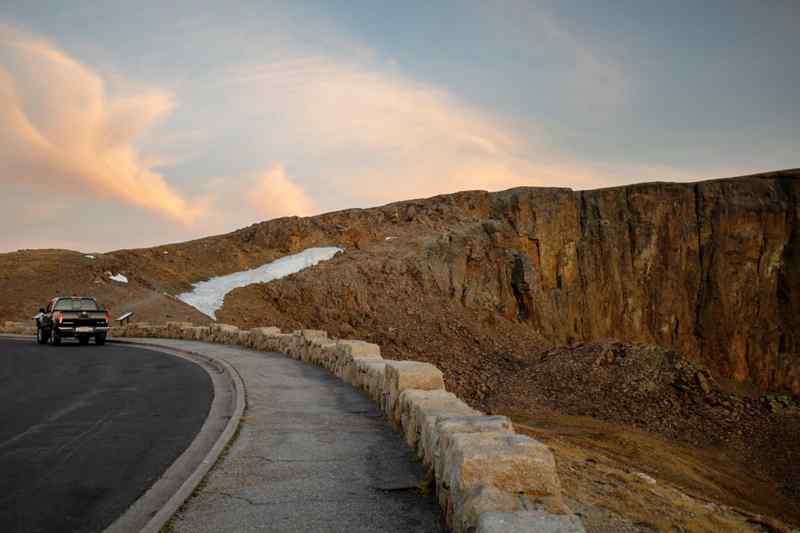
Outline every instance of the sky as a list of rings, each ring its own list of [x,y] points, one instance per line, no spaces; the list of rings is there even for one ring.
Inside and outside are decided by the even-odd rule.
[[[587,189],[654,180],[686,181],[800,167],[800,2],[715,0],[498,1],[377,2],[373,0],[124,2],[0,0],[0,252],[29,248],[65,248],[87,252],[156,245],[226,232],[271,218],[377,205],[461,190],[498,190],[525,185]]]

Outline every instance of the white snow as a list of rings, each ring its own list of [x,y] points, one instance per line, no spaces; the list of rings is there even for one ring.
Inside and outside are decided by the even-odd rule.
[[[91,259],[95,259],[95,256],[91,255],[85,255],[86,258]]]
[[[652,477],[642,472],[634,472],[634,476],[635,475],[640,478],[646,483],[652,485],[653,485],[657,484],[657,480]]]
[[[282,278],[317,264],[322,261],[331,259],[338,253],[344,250],[339,247],[317,247],[307,249],[297,254],[286,256],[251,270],[238,272],[195,283],[192,291],[177,295],[177,298],[196,308],[206,315],[216,319],[215,312],[221,308],[226,294],[236,288],[258,283],[263,283]]]
[[[110,279],[121,283],[128,283],[128,278],[122,274],[120,273],[118,274],[109,276]]]
[[[392,240],[398,238],[394,236],[388,236],[384,239],[387,241]]]

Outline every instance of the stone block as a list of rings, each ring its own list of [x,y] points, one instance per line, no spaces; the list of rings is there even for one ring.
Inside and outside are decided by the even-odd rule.
[[[336,376],[341,378],[348,382],[352,382],[356,369],[353,362],[354,358],[367,359],[382,360],[379,345],[358,340],[337,340],[336,356],[330,369]]]
[[[383,396],[385,368],[386,364],[384,360],[358,358],[353,361],[356,367],[357,376],[356,381],[359,387],[366,391],[369,397],[374,401],[380,404]]]
[[[551,514],[543,510],[534,510],[530,511],[504,512],[485,512],[481,514],[477,524],[476,533],[527,533],[531,532],[544,533],[586,533],[583,525],[578,517],[570,514],[562,515]]]
[[[445,462],[447,456],[445,452],[449,445],[450,438],[455,434],[489,432],[513,433],[513,425],[510,419],[504,416],[490,416],[480,415],[473,416],[444,417],[437,419],[435,426],[435,446],[432,442],[429,448],[433,450],[433,463],[435,475],[437,482],[437,492],[440,496],[440,503],[444,505],[445,493],[449,491],[449,485],[444,478],[443,473],[446,468]]]
[[[168,321],[165,328],[166,334],[173,338],[181,338],[183,328],[189,328],[193,326],[193,322],[179,321]]]
[[[445,389],[442,372],[432,364],[413,361],[386,361],[383,391],[383,408],[389,419],[395,424],[399,424],[400,416],[398,405],[399,396],[405,389],[433,390]]]
[[[278,327],[258,327],[250,330],[251,332],[250,347],[257,350],[266,351],[274,351],[274,348],[271,346],[273,337],[282,333]]]
[[[27,323],[12,321],[5,321],[2,330],[4,333],[17,334],[24,334],[28,331],[30,327]]]
[[[322,338],[328,338],[328,335],[326,331],[322,330],[302,329],[304,330],[296,330],[292,333],[296,336],[301,337],[305,339]]]
[[[239,337],[239,328],[235,326],[226,324],[215,324],[211,326],[211,337],[213,342],[228,344],[237,344]]]
[[[304,361],[326,368],[330,368],[336,357],[336,342],[324,339],[315,339],[309,342],[307,355],[305,357]]]
[[[478,485],[468,490],[464,496],[463,511],[458,517],[451,515],[445,514],[445,521],[449,529],[455,533],[459,533],[475,531],[481,515],[490,512],[511,512],[525,509],[525,500],[514,494],[502,491],[490,485]]]
[[[423,427],[427,423],[432,426],[439,416],[477,415],[479,413],[460,400],[456,395],[443,389],[429,390],[406,389],[399,396],[400,425],[402,429],[407,443],[410,447],[415,448],[420,445],[419,451],[421,457],[425,457],[425,451],[422,445]],[[431,465],[430,461],[425,463]]]
[[[551,452],[544,444],[529,437],[505,432],[480,432],[476,433],[455,433],[450,436],[446,451],[445,468],[442,474],[449,488],[449,494],[445,501],[446,516],[452,516],[454,525],[464,519],[465,505],[471,490],[481,485],[488,485],[504,492],[524,497],[531,502],[544,505],[549,509],[562,509],[560,482],[556,472],[555,461]]]
[[[187,340],[193,340],[195,335],[194,326],[184,326],[177,329],[174,334],[175,337],[180,339]]]
[[[194,340],[208,342],[210,341],[211,333],[211,328],[207,326],[195,326],[191,328],[191,333],[186,333],[191,335],[191,339]]]
[[[151,325],[145,326],[139,325],[139,336],[149,338],[162,338],[166,336],[166,326],[162,325]]]

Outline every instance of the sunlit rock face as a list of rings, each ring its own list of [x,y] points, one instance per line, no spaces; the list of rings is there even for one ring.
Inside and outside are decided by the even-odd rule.
[[[510,351],[528,351],[533,336],[555,345],[608,337],[669,346],[704,361],[722,375],[741,381],[751,380],[761,388],[800,390],[800,244],[798,235],[800,172],[788,171],[748,177],[689,183],[652,183],[590,191],[549,188],[519,188],[496,193],[470,192],[314,217],[313,230],[334,233],[355,250],[348,261],[333,261],[326,269],[232,294],[222,311],[231,321],[245,320],[245,307],[257,306],[270,323],[299,323],[336,330],[362,325],[366,333],[382,329],[391,355],[393,342],[415,346],[417,353],[430,354],[425,340],[432,332],[452,337],[454,357],[466,350],[492,352],[486,339],[498,339],[498,324],[502,324]],[[266,223],[253,230],[255,235],[286,233]],[[449,331],[451,321],[464,331]],[[462,339],[474,336],[476,348]]]

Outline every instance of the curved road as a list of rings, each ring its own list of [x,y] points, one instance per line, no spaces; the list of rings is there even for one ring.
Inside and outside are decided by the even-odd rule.
[[[11,533],[47,531],[101,531],[128,508],[173,462],[189,445],[205,421],[213,396],[211,379],[203,368],[186,360],[149,350],[120,345],[84,346],[69,344],[59,347],[37,345],[32,341],[0,339],[0,531]]]

